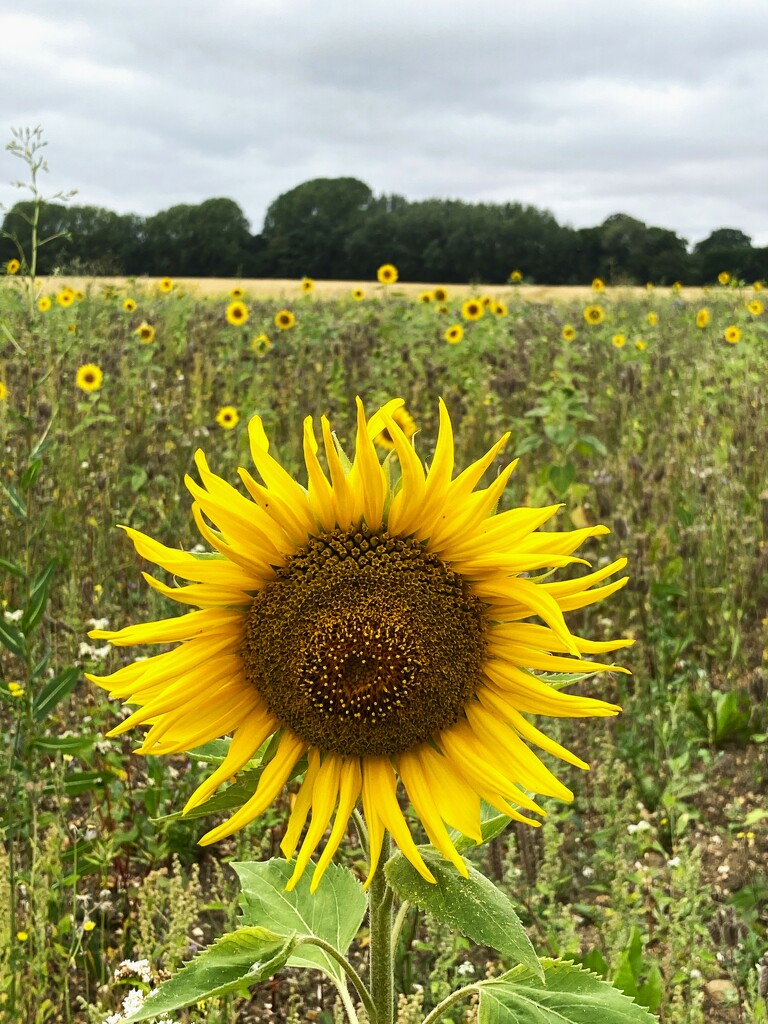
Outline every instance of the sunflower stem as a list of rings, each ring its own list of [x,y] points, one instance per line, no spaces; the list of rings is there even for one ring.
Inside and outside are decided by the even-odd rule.
[[[389,834],[385,833],[378,865],[374,873],[369,890],[370,954],[370,986],[372,998],[376,1011],[375,1024],[394,1024],[394,960],[392,944],[393,910],[393,894],[384,874],[384,867],[390,856],[391,846]]]

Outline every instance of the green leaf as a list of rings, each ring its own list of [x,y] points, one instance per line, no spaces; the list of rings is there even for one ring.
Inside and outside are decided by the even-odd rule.
[[[26,650],[24,638],[15,628],[5,621],[0,611],[0,642],[13,654],[21,660],[25,660],[26,656]]]
[[[27,510],[25,502],[21,496],[12,485],[6,482],[0,482],[0,487],[2,487],[7,496],[11,510],[16,517],[23,522],[27,520]]]
[[[68,796],[72,796],[91,791],[98,787],[102,787],[114,777],[105,772],[92,771],[90,772],[72,772],[67,774],[63,781],[63,787],[65,792]],[[54,789],[46,786],[45,790],[46,794]]]
[[[482,839],[480,843],[476,843],[474,839],[466,836],[454,829],[449,829],[451,840],[459,853],[471,848],[485,844],[500,834],[513,819],[500,813],[484,801],[481,801],[481,831]]]
[[[71,693],[81,676],[80,670],[74,666],[67,669],[49,681],[37,695],[33,702],[32,708],[35,719],[39,721],[47,717],[56,705]]]
[[[346,953],[362,922],[367,906],[367,900],[361,885],[349,869],[330,863],[315,893],[310,894],[311,871],[305,872],[293,891],[286,891],[285,886],[293,872],[293,865],[282,860],[273,859],[262,863],[232,863],[242,886],[240,903],[243,911],[243,922],[247,925],[265,924],[284,935],[297,933],[319,937],[332,945],[342,955]],[[339,964],[320,948],[305,944],[292,952],[287,965],[321,970],[329,976],[343,983],[344,973]]]
[[[255,768],[243,770],[238,773],[237,781],[215,795],[201,805],[193,808],[186,813],[179,811],[153,819],[153,821],[168,823],[181,820],[191,820],[217,813],[233,811],[245,804],[255,792],[265,766],[262,764]]]
[[[136,1022],[163,1015],[209,998],[248,988],[265,980],[284,967],[295,942],[294,936],[285,937],[262,927],[244,927],[224,935],[190,962],[145,1000],[140,1010],[126,1020]]]
[[[23,616],[21,622],[21,627],[25,636],[29,636],[42,617],[48,599],[50,583],[58,561],[51,559],[32,582]]]
[[[13,575],[21,579],[26,578],[26,572],[17,564],[0,556],[0,569]]]
[[[663,978],[658,964],[653,964],[649,971],[647,980],[639,987],[637,995],[637,1001],[642,1005],[646,1006],[652,1012],[656,1012],[661,1004],[663,996]]]
[[[33,459],[29,463],[22,476],[20,482],[20,489],[25,494],[32,486],[37,478],[42,465],[41,461],[37,459]]]
[[[96,737],[90,736],[75,736],[73,737],[37,737],[31,741],[30,746],[47,753],[57,753],[77,755],[90,751],[96,741]]]
[[[463,878],[452,865],[425,847],[420,847],[419,851],[436,880],[436,884],[428,883],[401,853],[396,853],[386,865],[385,872],[388,881],[401,901],[407,900],[481,944],[493,947],[505,957],[529,968],[533,973],[543,976],[536,953],[510,900],[489,880],[468,864],[469,878]]]
[[[646,1010],[596,976],[571,963],[542,958],[543,980],[535,975],[526,967],[521,966],[494,981],[480,983],[479,1024],[652,1024],[656,1019]]]
[[[567,463],[564,465],[550,465],[548,472],[548,476],[549,482],[556,496],[561,497],[567,494],[569,488],[576,478],[576,470],[572,463]]]

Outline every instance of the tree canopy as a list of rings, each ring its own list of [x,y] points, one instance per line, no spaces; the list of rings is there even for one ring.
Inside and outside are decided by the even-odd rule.
[[[519,203],[489,204],[437,198],[413,202],[400,195],[375,196],[367,184],[353,177],[311,179],[278,196],[268,207],[261,233],[253,234],[242,208],[231,198],[212,198],[198,204],[180,204],[148,217],[117,213],[99,207],[46,203],[40,215],[40,238],[65,233],[40,251],[38,271],[100,274],[360,279],[373,278],[380,263],[395,263],[402,281],[507,282],[511,269],[520,268],[527,280],[548,284],[584,284],[599,276],[611,284],[671,283],[678,280],[693,284],[711,282],[723,271],[751,281],[768,277],[768,249],[752,247],[751,238],[738,228],[720,227],[689,250],[687,242],[671,230],[647,224],[625,213],[614,213],[598,226],[579,229],[560,224],[550,212]],[[31,203],[22,201],[5,214],[0,241],[0,262],[18,255],[10,234],[26,244]]]

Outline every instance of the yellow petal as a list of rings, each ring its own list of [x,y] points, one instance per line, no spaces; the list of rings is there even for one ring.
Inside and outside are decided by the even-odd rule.
[[[313,853],[330,823],[337,800],[339,788],[340,758],[329,755],[321,765],[314,781],[312,792],[312,813],[311,820],[297,858],[293,873],[286,885],[286,890],[291,892],[302,875]]]
[[[352,758],[342,763],[340,771],[339,794],[339,804],[336,814],[334,825],[324,850],[315,868],[309,892],[314,893],[326,869],[346,832],[350,817],[360,795],[362,784],[362,775],[358,758]]]

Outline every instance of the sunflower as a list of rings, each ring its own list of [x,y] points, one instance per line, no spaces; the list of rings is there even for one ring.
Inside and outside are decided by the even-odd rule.
[[[696,314],[695,323],[698,328],[703,329],[707,327],[710,321],[710,311],[706,308],[700,308]]]
[[[130,297],[126,297],[123,302],[123,309],[127,312],[131,313],[135,311],[137,307],[137,303],[136,300]]]
[[[37,304],[39,312],[46,312],[50,310],[52,305],[51,297],[47,296],[41,296],[38,300]]]
[[[444,336],[445,341],[451,344],[457,344],[464,338],[464,329],[462,325],[458,324],[454,324],[445,331]]]
[[[241,300],[235,300],[228,305],[225,315],[227,322],[232,325],[238,326],[243,324],[248,320],[249,314],[248,307]]]
[[[101,386],[103,378],[103,373],[99,366],[92,364],[85,364],[78,368],[76,376],[76,386],[84,392],[93,392],[98,390]]]
[[[623,347],[626,343],[626,335],[619,333],[612,336],[612,343],[614,347],[619,348]]]
[[[143,322],[134,332],[139,338],[142,344],[149,344],[154,340],[155,334],[155,328],[146,322]]]
[[[757,291],[761,291],[763,288],[763,282],[758,280],[753,283],[753,290],[757,292]]]
[[[351,293],[353,300],[360,301],[364,299],[364,291],[359,288],[354,288]]]
[[[764,308],[763,304],[760,300],[754,299],[748,303],[747,308],[750,314],[754,316],[760,316],[764,312]]]
[[[729,284],[731,280],[731,276],[729,272],[725,271],[721,271],[718,275],[717,281],[720,285],[725,286]]]
[[[658,323],[658,314],[652,311],[647,314],[647,322],[651,327],[655,327]]]
[[[429,291],[422,291],[418,296],[418,300],[423,303],[428,304],[432,302],[434,298],[433,292]]]
[[[287,330],[293,328],[296,322],[294,314],[288,310],[285,309],[278,311],[274,318],[275,325],[281,330]]]
[[[125,527],[139,554],[190,585],[172,586],[146,575],[153,589],[198,611],[113,632],[96,629],[89,636],[121,645],[176,643],[175,649],[127,665],[105,678],[88,678],[138,708],[109,735],[148,725],[139,753],[160,755],[186,751],[231,733],[230,749],[222,763],[188,800],[186,811],[199,806],[268,744],[271,754],[252,797],[199,841],[205,846],[232,834],[262,815],[293,776],[306,770],[280,847],[292,859],[311,810],[311,819],[287,888],[294,888],[337,810],[311,885],[313,891],[345,835],[352,810],[361,799],[369,836],[370,882],[378,863],[385,829],[425,880],[435,881],[414,843],[397,797],[398,776],[432,844],[466,876],[468,871],[444,825],[481,842],[481,799],[515,820],[536,824],[525,812],[543,813],[532,793],[570,801],[572,794],[537,757],[529,743],[584,769],[588,766],[533,725],[528,715],[583,717],[615,715],[619,707],[553,687],[535,671],[626,671],[581,658],[627,646],[628,640],[591,641],[571,634],[563,614],[595,603],[622,587],[626,578],[603,584],[627,563],[623,558],[576,578],[552,583],[550,570],[583,561],[570,555],[585,540],[608,533],[601,525],[562,533],[538,531],[560,507],[495,509],[516,463],[508,464],[487,488],[477,487],[510,435],[454,478],[454,430],[442,402],[437,442],[428,472],[394,417],[404,401],[393,399],[368,420],[358,398],[355,456],[349,464],[324,416],[321,421],[324,472],[311,416],[304,420],[303,450],[309,484],[303,488],[273,457],[259,416],[248,424],[252,455],[263,484],[239,469],[248,498],[210,471],[202,451],[194,456],[200,482],[187,477],[197,529],[218,555],[198,558]],[[372,439],[387,429],[400,465],[400,483],[381,465]]]
[[[65,308],[70,306],[74,303],[76,296],[74,291],[67,286],[57,293],[56,298],[56,303]]]
[[[523,273],[518,269],[514,269],[510,274],[509,279],[511,283],[515,284],[521,282],[523,278]]]
[[[643,351],[647,348],[646,342],[642,339],[637,339],[635,342],[635,348],[639,351]]]
[[[21,265],[19,259],[13,258],[7,261],[6,268],[6,273],[9,275],[14,275],[18,273],[20,269]]]
[[[493,304],[493,312],[498,318],[502,318],[508,316],[508,308],[506,304],[500,301]]]
[[[7,399],[8,391],[7,387],[4,382],[0,380],[0,401],[4,401]]]
[[[572,341],[576,335],[576,331],[572,324],[565,324],[562,329],[561,335],[564,340],[568,341]]]
[[[216,421],[218,425],[225,429],[233,429],[239,421],[239,415],[236,408],[231,406],[224,406],[219,409],[216,416]]]
[[[654,289],[654,283],[649,281],[648,283],[647,281],[645,287],[647,292],[652,292]]]
[[[601,324],[605,318],[605,314],[603,308],[599,305],[590,305],[584,308],[583,315],[585,320],[588,324],[595,325]]]
[[[448,292],[446,288],[442,286],[438,286],[433,290],[433,294],[435,302],[440,303],[445,303],[448,298]]]
[[[377,279],[379,283],[387,285],[395,283],[398,279],[398,272],[396,267],[391,264],[382,264],[377,271]]]
[[[392,419],[396,425],[409,441],[417,431],[416,423],[404,405],[400,405],[391,412]],[[384,426],[380,432],[373,437],[374,444],[383,450],[392,451],[396,448],[393,438],[389,431],[388,427]]]
[[[476,321],[483,317],[485,312],[485,307],[483,303],[480,299],[468,299],[462,304],[461,311],[461,315],[465,320]]]
[[[272,343],[267,334],[263,332],[253,338],[251,342],[251,349],[259,356],[264,356],[272,346]]]
[[[166,293],[170,293],[174,287],[174,283],[172,279],[168,277],[163,277],[158,283],[158,287],[161,292]]]
[[[229,293],[230,297],[234,300],[242,300],[244,297],[244,289],[238,286],[231,288]]]
[[[681,281],[675,281],[672,286],[673,291],[676,293],[681,293],[683,286]]]
[[[737,344],[741,339],[742,333],[739,327],[734,325],[731,325],[724,330],[723,336],[726,342],[733,344]]]
[[[603,292],[605,289],[605,283],[601,278],[597,277],[593,279],[591,286],[593,291],[598,292]]]
[[[301,282],[300,288],[302,292],[307,293],[311,292],[314,288],[314,280],[308,277],[304,277]]]

